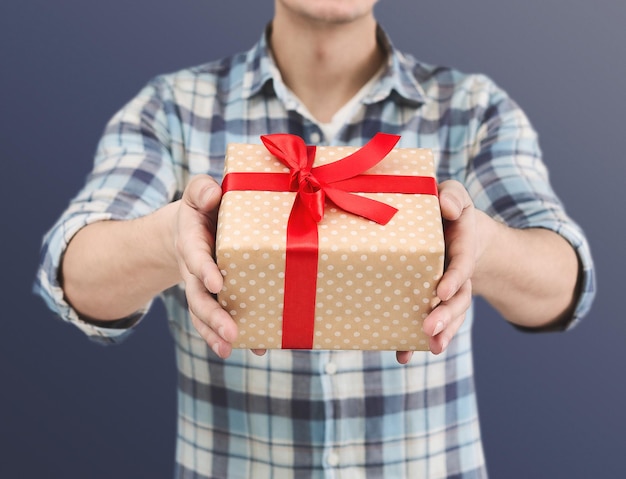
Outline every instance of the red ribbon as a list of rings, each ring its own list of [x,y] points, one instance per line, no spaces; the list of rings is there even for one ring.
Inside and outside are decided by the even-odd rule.
[[[288,134],[261,135],[261,140],[270,153],[289,168],[290,173],[252,173],[238,172],[226,174],[222,184],[223,193],[236,190],[271,191],[286,191],[297,192],[288,221],[287,228],[282,344],[282,349],[312,349],[313,345],[318,257],[318,235],[317,224],[323,218],[326,198],[341,209],[384,225],[388,223],[397,211],[394,207],[372,199],[354,194],[353,192],[375,192],[437,195],[436,181],[433,177],[361,174],[380,162],[396,146],[400,136],[378,133],[364,146],[341,160],[314,168],[315,146],[307,146],[300,137]]]

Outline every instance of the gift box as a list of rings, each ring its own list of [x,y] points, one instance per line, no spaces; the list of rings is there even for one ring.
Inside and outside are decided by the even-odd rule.
[[[432,152],[426,149],[395,148],[399,137],[380,133],[362,147],[310,147],[297,136],[280,134],[261,136],[263,145],[228,144],[216,238],[216,259],[225,281],[217,300],[238,324],[239,332],[234,348],[292,349],[428,350],[428,338],[421,330],[422,321],[436,305],[435,289],[443,273],[444,243]]]

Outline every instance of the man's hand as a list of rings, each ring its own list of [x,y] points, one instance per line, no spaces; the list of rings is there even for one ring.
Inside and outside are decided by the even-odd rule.
[[[493,219],[475,208],[465,188],[457,181],[447,181],[439,184],[439,197],[444,226],[447,267],[437,289],[437,297],[441,302],[424,321],[423,329],[430,337],[430,350],[437,355],[445,350],[463,322],[466,312],[470,306],[472,294],[483,297],[490,304],[509,322],[527,328],[562,328],[570,317],[577,300],[577,283],[581,274],[577,256],[573,247],[559,234],[544,228],[519,229],[510,227]],[[398,353],[398,362],[405,363],[411,359],[411,352]]]
[[[222,308],[214,297],[222,288],[223,279],[214,259],[217,213],[221,197],[221,190],[218,184],[208,175],[198,175],[193,178],[186,188],[180,202],[174,232],[177,259],[181,275],[184,282],[189,309],[193,325],[207,343],[220,358],[227,358],[232,350],[232,343],[238,335],[237,326],[229,314]]]
[[[439,197],[441,212],[444,222],[444,233],[446,248],[446,268],[437,288],[437,298],[441,301],[423,322],[423,330],[430,338],[430,349],[435,355],[443,352],[464,321],[466,312],[470,308],[472,299],[472,286],[471,279],[483,247],[479,239],[476,224],[478,214],[468,193],[461,183],[454,181],[444,181],[439,186]],[[412,352],[397,352],[397,360],[404,365],[412,356]]]

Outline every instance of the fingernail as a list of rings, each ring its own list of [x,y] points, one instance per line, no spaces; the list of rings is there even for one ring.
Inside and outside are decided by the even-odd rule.
[[[212,349],[217,356],[220,357],[220,350],[219,343],[217,342],[213,344]]]
[[[432,336],[435,336],[441,332],[444,328],[444,324],[442,321],[438,321],[433,332]]]

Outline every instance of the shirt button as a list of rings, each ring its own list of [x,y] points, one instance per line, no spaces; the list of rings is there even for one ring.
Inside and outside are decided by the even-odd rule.
[[[310,142],[314,144],[316,144],[320,142],[321,138],[320,134],[317,132],[313,132],[310,136]]]
[[[332,467],[335,467],[339,465],[339,456],[338,454],[334,452],[330,452],[327,457],[327,464]]]
[[[334,363],[330,362],[325,365],[325,372],[330,375],[334,375],[337,371],[337,365]]]

